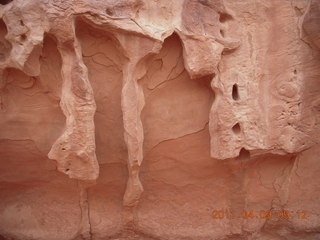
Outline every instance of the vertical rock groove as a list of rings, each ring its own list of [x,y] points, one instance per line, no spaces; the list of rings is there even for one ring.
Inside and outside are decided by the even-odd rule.
[[[79,202],[81,213],[81,217],[79,231],[78,235],[80,235],[82,239],[83,240],[90,240],[92,239],[92,235],[90,219],[90,213],[88,195],[88,189],[90,185],[88,182],[82,181],[78,181],[79,195]]]

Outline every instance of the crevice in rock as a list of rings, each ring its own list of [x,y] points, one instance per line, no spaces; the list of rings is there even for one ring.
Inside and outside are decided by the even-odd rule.
[[[300,177],[297,173],[299,157],[298,157],[294,155],[290,158],[288,165],[284,167],[282,172],[281,175],[276,178],[272,185],[273,185],[274,191],[277,193],[279,202],[281,206],[279,207],[283,208],[286,206],[290,192],[289,191],[289,186],[294,176],[292,175],[296,175],[299,179]]]
[[[92,183],[83,181],[79,180],[81,181],[78,181],[79,193],[79,203],[81,214],[81,218],[80,225],[79,234],[83,240],[91,240],[92,238],[92,230],[90,218],[90,211],[88,199],[88,189]]]
[[[197,134],[203,131],[208,127],[209,123],[209,122],[210,121],[206,122],[204,126],[200,129],[191,133],[188,133],[184,135],[180,136],[176,138],[172,138],[164,140],[158,143],[154,146],[146,153],[145,154],[145,159],[146,157],[149,153],[150,153],[156,148],[163,143],[166,142],[172,141],[177,139],[184,138],[184,137],[192,135]]]
[[[241,148],[240,152],[239,153],[239,157],[238,155],[237,160],[242,161],[250,160],[250,152],[244,148]]]
[[[240,98],[238,90],[238,85],[236,84],[235,83],[232,87],[232,96],[233,100],[238,101]]]
[[[242,211],[246,209],[246,187],[245,185],[247,173],[247,167],[246,163],[242,165],[242,162],[235,162],[233,163],[229,163],[230,169],[232,173],[231,181],[229,187],[229,206],[230,210],[234,216],[240,216],[240,219],[230,219],[230,226],[231,232],[237,233],[240,235],[244,235],[243,226],[243,221],[245,221],[241,218],[242,214]]]

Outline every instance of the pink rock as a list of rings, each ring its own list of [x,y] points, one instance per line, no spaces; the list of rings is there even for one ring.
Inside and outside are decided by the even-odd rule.
[[[319,2],[315,0],[270,1],[196,0],[122,0],[118,1],[6,0],[0,3],[0,239],[28,240],[181,239],[243,239],[254,240],[303,239],[312,240],[320,238],[319,174],[320,104]]]

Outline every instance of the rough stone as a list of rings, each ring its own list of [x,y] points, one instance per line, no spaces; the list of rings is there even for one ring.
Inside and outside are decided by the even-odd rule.
[[[312,240],[320,239],[320,180],[319,176],[320,132],[320,4],[318,0],[270,0],[266,1],[242,0],[108,0],[104,1],[86,0],[5,0],[0,3],[0,239],[27,240],[180,239],[226,240],[239,239],[257,240],[302,239]]]

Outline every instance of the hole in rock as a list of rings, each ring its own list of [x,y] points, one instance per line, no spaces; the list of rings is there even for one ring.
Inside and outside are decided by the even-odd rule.
[[[222,23],[232,20],[234,18],[232,16],[226,13],[220,13],[219,21]]]
[[[239,93],[238,90],[238,85],[236,84],[234,84],[232,88],[232,96],[233,100],[237,100],[236,101],[240,99]]]
[[[110,15],[108,16],[113,16],[113,14],[114,14],[112,9],[108,8],[106,10],[106,14]]]
[[[20,25],[23,26],[24,26],[24,24],[23,20],[20,20]]]
[[[295,68],[294,70],[294,74],[297,74],[297,70]]]
[[[20,35],[20,39],[21,41],[25,41],[27,37],[25,34],[21,34],[23,35]]]
[[[66,148],[62,148],[63,151],[67,149]]]
[[[237,160],[243,161],[251,159],[250,158],[250,152],[244,148],[242,148],[239,153],[239,157],[238,155]]]
[[[235,124],[232,128],[232,130],[235,134],[239,134],[241,131],[241,129],[239,123]]]
[[[11,0],[0,0],[0,4],[3,5],[5,5],[13,1]]]
[[[66,172],[69,172],[70,171],[69,167],[67,170],[66,168]]]

